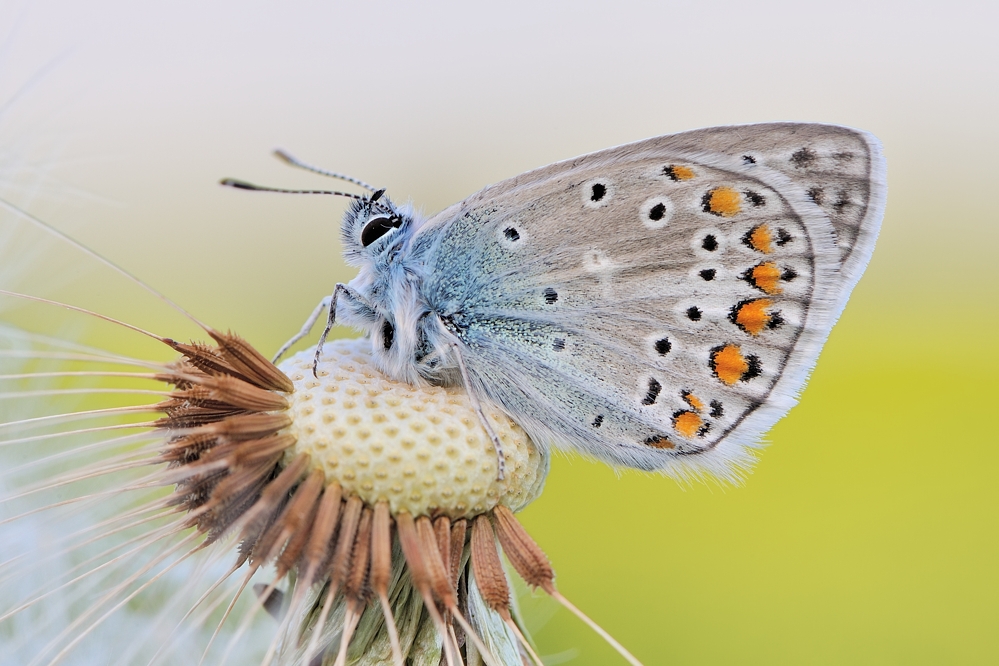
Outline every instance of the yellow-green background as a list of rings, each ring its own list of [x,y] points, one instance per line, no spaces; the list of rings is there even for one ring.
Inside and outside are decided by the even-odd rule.
[[[560,588],[648,664],[934,664],[999,662],[999,453],[996,433],[999,325],[999,168],[999,54],[994,33],[999,11],[989,2],[840,2],[396,3],[126,2],[25,1],[0,6],[0,100],[14,99],[0,114],[0,190],[134,272],[216,327],[232,327],[269,352],[288,336],[334,282],[351,276],[338,257],[339,201],[249,194],[216,187],[223,175],[287,186],[328,184],[269,159],[274,146],[366,179],[433,212],[488,183],[555,160],[641,138],[707,125],[783,119],[834,122],[866,128],[883,139],[889,165],[889,207],[873,262],[828,343],[801,404],[771,432],[757,469],[741,487],[691,486],[560,457],[544,494],[522,518],[556,565]],[[195,333],[180,317],[87,259],[28,234],[3,237],[0,286],[70,300],[177,337]],[[544,599],[526,599],[523,606],[543,654],[575,664],[614,664],[616,657],[574,619]],[[3,301],[4,318],[43,331],[73,330],[74,320]],[[146,353],[135,338],[95,326],[83,335],[116,349]]]

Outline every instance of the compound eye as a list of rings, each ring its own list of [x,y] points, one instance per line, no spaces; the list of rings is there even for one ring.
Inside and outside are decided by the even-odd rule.
[[[402,222],[401,218],[393,216],[381,215],[370,218],[365,224],[361,232],[361,242],[363,247],[367,247],[393,229],[400,227]]]

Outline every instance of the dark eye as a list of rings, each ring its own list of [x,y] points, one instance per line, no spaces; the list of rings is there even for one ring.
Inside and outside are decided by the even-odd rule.
[[[361,232],[361,240],[362,246],[367,247],[374,242],[383,236],[392,229],[400,227],[402,222],[401,218],[393,216],[377,216],[369,219],[365,224]]]

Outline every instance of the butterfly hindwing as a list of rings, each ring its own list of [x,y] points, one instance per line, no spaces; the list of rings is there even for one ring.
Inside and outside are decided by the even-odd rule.
[[[726,478],[749,461],[748,447],[791,406],[874,243],[883,199],[883,165],[869,136],[839,127],[784,124],[711,129],[645,141],[546,167],[489,188],[429,220],[413,240],[427,267],[422,292],[435,311],[448,313],[448,324],[466,347],[463,354],[477,391],[502,406],[539,441],[571,447],[609,462],[681,475],[704,470]]]

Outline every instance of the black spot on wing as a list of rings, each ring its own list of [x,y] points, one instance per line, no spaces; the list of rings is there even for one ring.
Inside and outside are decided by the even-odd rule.
[[[510,227],[504,230],[504,234],[507,239],[513,242],[520,240],[520,235],[518,231],[514,227]]]
[[[558,301],[558,293],[554,288],[548,287],[543,290],[543,294],[546,304],[552,305]]]
[[[642,405],[651,405],[655,403],[661,391],[662,387],[660,383],[655,378],[650,378],[646,395],[642,401]]]
[[[655,348],[658,354],[663,356],[670,352],[672,345],[667,337],[663,337],[655,342]]]
[[[818,157],[814,151],[806,147],[805,146],[791,155],[789,160],[794,167],[799,168],[807,168],[811,166]]]

